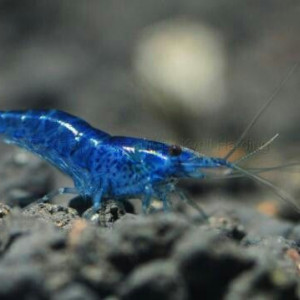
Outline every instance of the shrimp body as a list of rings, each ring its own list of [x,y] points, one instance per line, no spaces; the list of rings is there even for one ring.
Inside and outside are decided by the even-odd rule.
[[[0,111],[0,136],[8,143],[12,143],[38,155],[72,178],[74,182],[75,189],[61,189],[60,193],[74,192],[84,197],[92,197],[95,210],[99,208],[102,199],[111,198],[122,200],[133,197],[141,198],[145,212],[150,205],[152,197],[162,200],[166,209],[170,192],[175,190],[173,179],[187,177],[202,178],[206,175],[201,170],[205,168],[233,167],[226,159],[204,156],[188,148],[137,138],[112,136],[91,126],[81,119],[61,111],[53,110],[30,110],[28,111]]]
[[[91,126],[79,118],[64,112],[55,110],[0,111],[0,136],[5,141],[22,147],[46,160],[73,179],[75,188],[61,188],[42,198],[47,201],[58,194],[73,193],[92,198],[94,210],[98,210],[102,199],[113,198],[120,201],[128,198],[135,197],[141,198],[144,212],[146,212],[151,203],[152,198],[158,198],[164,203],[164,209],[168,208],[168,198],[171,192],[178,192],[181,197],[187,200],[176,188],[174,184],[174,179],[187,177],[200,178],[205,178],[205,169],[212,168],[226,167],[231,171],[235,171],[235,175],[247,177],[268,187],[283,200],[287,202],[300,212],[300,206],[287,193],[257,174],[266,171],[288,166],[289,164],[272,168],[257,168],[252,171],[240,167],[239,163],[246,160],[269,145],[278,135],[277,134],[262,146],[238,160],[233,162],[228,161],[230,157],[241,144],[245,137],[265,110],[269,107],[284,84],[297,68],[299,63],[297,62],[264,104],[257,112],[242,133],[231,150],[222,158],[206,156],[187,148],[138,138],[112,136]],[[190,203],[205,217],[203,211],[194,203]]]

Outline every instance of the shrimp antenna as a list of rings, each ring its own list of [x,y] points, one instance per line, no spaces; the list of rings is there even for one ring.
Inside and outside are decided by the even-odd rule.
[[[251,121],[242,133],[233,147],[227,154],[224,158],[226,160],[230,159],[229,158],[236,150],[241,144],[245,137],[255,124],[256,122],[262,114],[270,105],[276,98],[277,94],[281,91],[282,88],[295,71],[299,64],[299,62],[298,62],[294,64],[294,65],[289,71],[279,85],[273,92],[265,104],[260,108]]]
[[[203,220],[208,220],[208,217],[202,208],[193,200],[186,196],[184,192],[181,189],[177,188],[176,190],[178,194],[181,199],[182,200],[197,211],[199,213]]]
[[[252,152],[248,154],[247,154],[241,158],[234,161],[235,164],[238,164],[242,162],[243,161],[245,161],[252,157],[254,155],[261,151],[271,144],[279,135],[278,133],[274,135],[274,136],[261,146],[256,149]]]
[[[300,162],[291,162],[293,163],[288,163],[277,166],[261,168],[249,168],[248,170],[252,171],[250,172],[259,173],[267,172],[271,171],[283,169],[291,167],[298,166],[300,165]]]
[[[300,162],[291,162],[293,163],[289,163],[271,167],[254,168],[250,168],[246,170],[249,171],[254,174],[259,174],[268,172],[276,170],[280,170],[292,167],[299,166],[300,164]],[[218,176],[206,177],[202,179],[204,180],[213,180],[224,179],[238,178],[245,177],[245,175],[237,171],[233,172],[235,173],[230,173],[224,177],[224,175],[222,176]]]
[[[252,179],[257,182],[262,184],[269,188],[283,200],[288,203],[295,208],[297,212],[300,212],[300,208],[296,202],[295,204],[295,201],[293,197],[283,190],[279,188],[267,180],[257,175],[238,166],[234,164],[231,165],[232,169],[236,170],[247,177]]]

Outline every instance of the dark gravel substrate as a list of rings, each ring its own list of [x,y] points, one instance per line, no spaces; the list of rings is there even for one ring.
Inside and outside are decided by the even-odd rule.
[[[235,217],[230,214],[216,214],[210,218],[208,222],[202,222],[197,215],[185,213],[158,213],[147,216],[125,213],[123,206],[111,201],[100,212],[101,217],[94,215],[92,223],[79,216],[75,209],[52,204],[33,204],[23,209],[11,209],[3,204],[0,208],[1,223],[0,228],[0,299],[179,299],[296,299],[300,298],[299,287],[299,269],[300,263],[299,246],[300,232],[298,227],[291,223],[272,220],[257,213],[249,208],[248,213],[255,222],[255,227],[243,227],[243,216],[245,209],[236,208]]]

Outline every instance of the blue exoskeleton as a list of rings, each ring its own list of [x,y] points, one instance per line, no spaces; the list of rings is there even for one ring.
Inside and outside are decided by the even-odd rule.
[[[66,188],[61,188],[45,196],[44,201],[58,194],[71,193],[92,198],[94,210],[98,209],[103,199],[111,198],[117,200],[122,200],[134,197],[141,198],[144,212],[148,210],[152,199],[156,198],[162,200],[165,210],[168,209],[170,192],[176,192],[174,180],[185,177],[202,178],[206,175],[203,169],[225,167],[239,172],[272,188],[282,198],[290,200],[288,196],[263,178],[228,161],[228,157],[232,154],[234,149],[224,158],[218,158],[205,156],[188,148],[137,138],[112,136],[91,126],[83,120],[64,112],[55,110],[31,110],[27,111],[0,111],[0,133],[6,142],[15,144],[38,155],[72,178],[74,182],[74,187]]]
[[[138,138],[112,136],[91,126],[79,118],[64,112],[55,110],[0,111],[0,135],[6,142],[15,144],[32,152],[49,162],[73,179],[75,187],[67,188],[61,188],[45,196],[42,200],[46,201],[59,194],[70,193],[92,198],[94,210],[98,209],[103,199],[112,198],[119,201],[133,197],[141,198],[144,212],[147,212],[153,198],[161,199],[166,211],[168,208],[170,192],[176,192],[175,179],[187,177],[200,178],[205,178],[205,169],[223,167],[259,182],[270,188],[281,198],[287,201],[300,211],[299,207],[289,195],[265,179],[256,174],[258,173],[277,169],[291,165],[268,168],[257,168],[252,171],[241,168],[238,164],[255,154],[271,143],[278,136],[276,135],[263,145],[238,161],[232,162],[227,161],[241,143],[246,135],[269,105],[274,101],[275,97],[284,84],[297,68],[299,63],[296,63],[269,99],[259,110],[243,132],[234,146],[224,158],[218,158],[206,156],[187,148]],[[197,210],[205,217],[203,211],[196,205]]]
[[[226,160],[222,159],[203,156],[189,149],[174,145],[169,145],[144,139],[112,136],[104,132],[94,128],[84,121],[76,117],[61,111],[53,110],[31,110],[29,111],[14,111],[0,112],[0,132],[6,142],[15,144],[38,155],[52,164],[73,179],[75,188],[62,188],[50,194],[44,199],[52,197],[56,194],[73,193],[92,198],[95,210],[99,208],[102,199],[110,198],[123,200],[127,198],[136,197],[142,198],[144,212],[148,208],[152,198],[157,198],[163,201],[165,209],[167,208],[169,191],[174,190],[173,178],[192,177],[201,178],[205,175],[201,172],[201,168],[213,168],[230,165]]]

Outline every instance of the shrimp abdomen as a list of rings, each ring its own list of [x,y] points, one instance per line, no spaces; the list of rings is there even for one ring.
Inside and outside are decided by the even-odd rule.
[[[78,155],[77,151],[87,150],[90,146],[90,140],[99,143],[111,135],[91,127],[88,123],[76,117],[64,112],[56,110],[29,110],[27,111],[0,111],[0,134],[7,143],[15,144],[32,152],[37,154],[44,159],[48,161],[69,175],[76,169],[79,161],[75,159]]]

